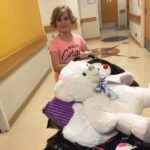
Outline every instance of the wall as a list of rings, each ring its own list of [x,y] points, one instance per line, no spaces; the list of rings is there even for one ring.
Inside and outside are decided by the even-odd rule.
[[[132,37],[134,37],[135,40],[142,46],[144,46],[144,32],[143,34],[144,28],[144,19],[143,21],[144,15],[142,10],[144,10],[143,7],[144,9],[144,5],[142,0],[129,0],[129,13],[131,13],[138,16],[141,16],[141,22],[142,23],[138,24],[130,20],[129,24],[130,28],[130,33]]]
[[[26,99],[37,84],[42,78],[46,72],[49,68],[49,60],[47,50],[47,48],[45,47],[34,55],[34,56],[29,59],[16,69],[10,74],[7,77],[0,81],[0,90],[1,102],[5,111],[6,115],[8,120],[10,120],[13,115],[21,105],[24,101]]]
[[[87,0],[81,0],[83,1],[79,1],[80,11],[80,16],[81,20],[85,18],[89,18],[90,21],[90,18],[96,17],[96,21],[94,21],[82,23],[81,27],[82,27],[83,38],[84,37],[86,39],[91,38],[100,37],[100,22],[99,18],[100,18],[98,10],[98,1],[96,0],[95,3],[89,4],[88,4]]]
[[[0,122],[5,121],[6,126],[14,116],[18,110],[27,99],[39,82],[45,75],[50,69],[49,57],[47,47],[46,45],[39,48],[29,57],[18,65],[6,74],[0,78],[0,115],[4,115],[0,117]],[[11,52],[11,50],[15,52],[16,49],[22,49],[22,47],[26,46],[30,43],[32,43],[32,40],[37,38],[40,34],[44,35],[38,4],[36,0],[32,0],[28,1],[24,0],[13,0],[13,2],[8,0],[4,0],[6,1],[2,4],[7,4],[12,13],[10,13],[10,10],[0,10],[2,13],[4,21],[1,25],[3,30],[3,35],[1,35],[1,38],[5,45],[4,45],[2,50],[6,50],[7,46]],[[30,22],[31,16],[34,21]],[[35,28],[33,26],[32,22],[34,22]],[[0,67],[1,65],[3,61],[0,61]],[[11,18],[7,17],[11,14]],[[5,22],[6,26],[2,24]],[[12,26],[12,24],[15,25],[17,26]],[[35,4],[37,9],[35,9]],[[8,129],[8,126],[5,127]],[[25,6],[29,6],[29,8]],[[15,21],[14,24],[12,22]],[[9,42],[11,43],[9,46]],[[34,17],[35,14],[35,19]],[[19,59],[21,58],[16,58]],[[9,23],[10,20],[10,24]]]
[[[119,27],[123,26],[127,27],[127,11],[126,0],[118,0],[118,25]],[[120,13],[120,10],[125,10],[125,12],[124,13]]]
[[[5,57],[13,53],[18,49],[23,47],[29,43],[29,42],[33,41],[43,34],[43,30],[41,25],[41,21],[39,11],[38,3],[34,0],[24,2],[24,0],[15,0],[12,2],[8,0],[6,0],[2,2],[0,6],[0,16],[1,20],[0,27],[0,50],[1,48],[0,55],[0,59]],[[8,43],[9,41],[9,45]]]

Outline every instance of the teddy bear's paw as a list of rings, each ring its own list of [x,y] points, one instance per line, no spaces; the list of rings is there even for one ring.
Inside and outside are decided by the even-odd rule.
[[[149,143],[150,143],[150,121],[147,126],[147,128],[144,138],[144,142]]]
[[[98,122],[99,123],[96,128],[97,131],[103,134],[109,133],[113,131],[115,128],[117,124],[117,120],[115,116],[111,114],[107,114],[107,115],[102,117],[102,115]]]
[[[150,143],[150,120],[148,119],[149,120],[145,119],[141,120],[143,119],[139,120],[141,121],[135,122],[137,123],[133,125],[132,128],[132,133],[138,138],[147,143]]]
[[[131,85],[133,82],[133,75],[131,73],[127,72],[123,73],[123,74],[120,78],[120,82],[123,84],[127,85]]]

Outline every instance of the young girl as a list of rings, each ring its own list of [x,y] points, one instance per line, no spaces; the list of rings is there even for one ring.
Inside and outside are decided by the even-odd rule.
[[[75,34],[71,33],[71,24],[75,23],[77,19],[74,16],[72,12],[69,7],[65,6],[57,6],[53,11],[50,24],[54,27],[58,29],[58,34],[50,43],[49,47],[53,68],[55,72],[55,80],[57,81],[59,77],[59,74],[61,70],[67,63],[75,58],[80,55],[81,60],[82,59],[84,59],[88,58],[88,54],[90,53],[88,48],[87,48],[85,40],[80,36]]]

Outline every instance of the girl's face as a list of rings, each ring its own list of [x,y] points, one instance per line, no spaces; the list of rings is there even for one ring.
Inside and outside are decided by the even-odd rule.
[[[65,11],[62,16],[59,18],[57,18],[56,23],[57,28],[59,32],[63,32],[64,33],[72,31],[71,30],[71,22],[69,16]]]

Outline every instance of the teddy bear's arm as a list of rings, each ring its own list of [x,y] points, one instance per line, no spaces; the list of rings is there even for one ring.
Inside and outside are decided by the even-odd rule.
[[[97,131],[103,134],[108,133],[114,130],[116,126],[117,122],[117,120],[115,116],[115,115],[112,114],[107,112],[99,112],[92,120],[93,123],[92,124]]]
[[[98,132],[103,134],[108,133],[115,129],[117,122],[117,118],[114,114],[100,110],[101,109],[97,107],[97,104],[93,103],[93,100],[89,101],[85,101],[83,105],[84,105],[85,111],[89,121],[91,123],[95,130],[99,131]]]
[[[94,146],[99,144],[101,140],[101,135],[95,130],[94,129],[89,122],[85,114],[84,109],[81,103],[75,103],[73,106],[74,111],[74,115],[73,116],[69,122],[63,129],[63,133],[64,137],[70,141],[75,142],[81,145],[89,147],[94,147]]]
[[[124,72],[119,74],[113,75],[111,75],[106,78],[106,80],[115,82],[127,85],[131,85],[133,82],[134,78],[132,74],[133,73],[126,72]]]

